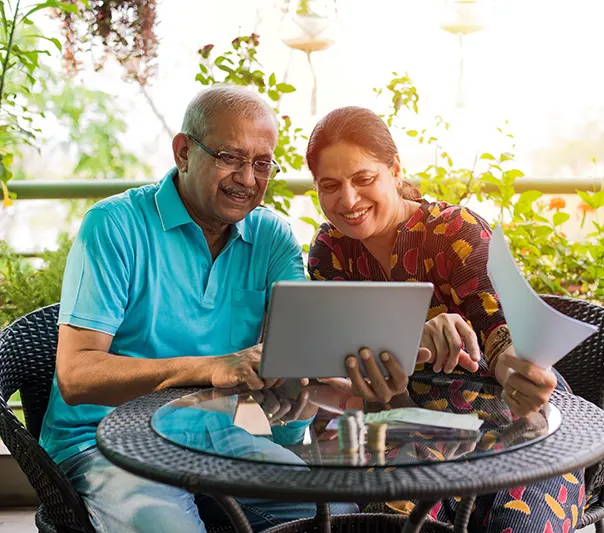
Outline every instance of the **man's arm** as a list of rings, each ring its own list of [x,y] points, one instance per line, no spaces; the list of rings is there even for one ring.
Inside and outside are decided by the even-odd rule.
[[[189,386],[216,386],[229,387],[245,382],[253,389],[259,389],[273,384],[263,382],[257,375],[260,352],[260,347],[253,347],[234,354],[219,356],[190,356],[160,359],[145,359],[108,354],[113,337],[109,334],[67,325],[60,326],[56,368],[58,386],[64,400],[68,405],[91,404],[115,406],[149,393],[170,387]]]

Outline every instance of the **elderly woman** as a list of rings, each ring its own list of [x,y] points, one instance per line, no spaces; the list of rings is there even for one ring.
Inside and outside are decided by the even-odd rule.
[[[466,372],[480,372],[494,376],[503,388],[503,398],[516,416],[524,417],[536,412],[547,402],[556,387],[568,388],[563,379],[552,370],[545,370],[516,358],[504,317],[486,270],[491,227],[479,216],[464,207],[423,200],[418,190],[403,180],[399,154],[387,126],[376,114],[364,108],[346,107],[332,111],[317,124],[310,137],[307,150],[307,161],[313,176],[321,206],[329,222],[322,225],[311,243],[308,262],[311,279],[353,281],[428,281],[434,284],[434,294],[421,342],[418,362],[431,364],[434,372],[450,373],[460,367]],[[556,531],[573,532],[584,505],[583,472],[525,487],[478,498],[469,530],[494,533],[546,533]],[[408,380],[394,357],[387,353],[378,354],[389,374],[384,376],[370,351],[362,348],[357,357],[350,355],[345,359],[350,379],[336,382],[336,386],[352,389],[370,402],[395,403],[398,395],[406,390]],[[457,502],[452,499],[433,509],[431,515],[441,521],[453,522]],[[363,378],[359,365],[365,368],[368,379]]]

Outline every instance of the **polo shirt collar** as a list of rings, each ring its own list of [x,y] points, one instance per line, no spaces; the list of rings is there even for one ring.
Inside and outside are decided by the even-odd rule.
[[[164,231],[168,231],[179,226],[194,222],[187,211],[180,197],[175,185],[174,180],[177,176],[177,169],[173,168],[164,177],[160,183],[159,188],[155,194],[155,202],[162,226]],[[252,243],[252,234],[246,216],[246,218],[232,225],[232,233],[233,239],[240,237],[246,243]]]
[[[245,242],[251,244],[252,242],[252,235],[248,224],[247,217],[246,218],[232,225],[232,229],[233,233],[232,234],[236,237],[240,237]]]
[[[155,194],[155,202],[163,230],[168,231],[176,227],[190,223],[194,223],[182,202],[175,185],[174,180],[177,176],[177,169],[175,168],[167,173],[160,183],[159,188]]]

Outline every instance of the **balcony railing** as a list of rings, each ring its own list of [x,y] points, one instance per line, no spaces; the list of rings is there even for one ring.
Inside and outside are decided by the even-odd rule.
[[[12,192],[16,193],[19,200],[47,199],[98,199],[117,194],[126,190],[155,182],[114,179],[96,179],[94,180],[73,180],[51,181],[39,180],[11,181],[9,185]],[[571,178],[549,179],[524,177],[515,181],[515,190],[520,193],[527,190],[538,190],[546,194],[573,194],[577,191],[597,191],[602,189],[602,178]],[[300,195],[313,188],[312,180],[308,178],[290,178],[285,180],[294,194]],[[485,191],[488,192],[495,187],[490,184],[485,184]]]

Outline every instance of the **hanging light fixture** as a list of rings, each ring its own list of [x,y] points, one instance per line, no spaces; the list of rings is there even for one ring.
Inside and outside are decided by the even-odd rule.
[[[464,44],[464,37],[471,34],[478,32],[486,28],[491,21],[493,13],[493,0],[445,0],[439,24],[440,28],[457,36],[459,45],[459,64],[458,85],[456,103],[456,107],[461,108],[465,106],[465,101],[463,92]]]
[[[337,19],[337,11],[336,0],[283,0],[280,6],[283,16],[280,32],[281,39],[284,44],[293,50],[298,50],[304,52],[307,58],[312,76],[311,115],[315,116],[317,105],[317,79],[312,62],[311,54],[328,49],[335,43],[335,23]]]

